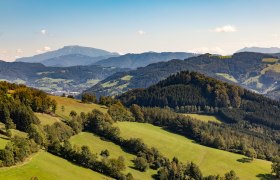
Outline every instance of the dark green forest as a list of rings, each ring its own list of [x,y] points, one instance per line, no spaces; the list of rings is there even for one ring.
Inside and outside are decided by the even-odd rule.
[[[178,112],[187,113],[193,112],[194,113],[204,113],[215,114],[219,116],[222,116],[225,121],[233,123],[244,123],[249,122],[252,124],[261,125],[269,128],[278,130],[280,127],[280,123],[279,119],[280,115],[280,104],[278,101],[272,100],[263,96],[237,86],[233,85],[214,79],[195,72],[184,71],[171,76],[155,85],[152,86],[146,89],[136,89],[123,94],[119,98],[125,105],[129,106],[133,104],[137,104],[141,106],[150,107],[168,107],[173,109]]]

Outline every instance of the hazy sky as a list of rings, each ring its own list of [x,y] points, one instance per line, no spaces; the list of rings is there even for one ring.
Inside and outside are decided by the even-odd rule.
[[[60,48],[66,45],[77,45],[93,47],[121,53],[152,51],[187,51],[229,54],[245,46],[280,47],[280,0],[0,0],[0,59],[11,61],[18,57],[28,56]]]

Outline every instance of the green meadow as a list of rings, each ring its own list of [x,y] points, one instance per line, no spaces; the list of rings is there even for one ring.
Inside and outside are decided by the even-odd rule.
[[[255,159],[251,162],[247,163],[241,161],[246,157],[241,155],[220,150],[200,145],[185,137],[166,131],[159,127],[150,124],[130,122],[119,122],[118,125],[121,131],[121,136],[125,138],[131,138],[131,137],[143,139],[144,143],[145,143],[151,147],[155,147],[163,154],[169,158],[173,158],[175,155],[181,162],[188,162],[192,161],[196,163],[201,169],[204,175],[217,174],[223,175],[225,173],[233,169],[241,179],[252,180],[267,174],[271,173],[271,162],[263,160]]]
[[[134,166],[133,161],[136,157],[136,156],[126,152],[119,146],[111,142],[103,140],[99,137],[91,133],[85,132],[83,132],[79,134],[74,136],[70,139],[71,144],[74,145],[74,144],[80,146],[86,145],[90,147],[91,151],[95,153],[101,158],[99,153],[103,150],[107,149],[110,153],[110,158],[117,158],[122,155],[125,159],[126,169],[124,172],[126,174],[130,172],[133,176],[135,178],[140,180],[143,179],[151,179],[152,175],[157,173],[156,171],[149,169],[149,170],[145,172],[141,172],[133,168]]]
[[[36,177],[41,180],[60,180],[64,179],[71,180],[75,180],[79,179],[86,180],[92,179],[96,180],[111,179],[99,173],[93,171],[73,164],[59,157],[53,155],[44,151],[41,151],[33,155],[25,162],[16,166],[4,168],[0,168],[0,179],[11,180],[29,180],[33,177]]]
[[[57,107],[56,114],[62,118],[67,120],[68,119],[70,118],[69,115],[72,110],[76,111],[79,115],[81,112],[85,112],[86,113],[92,111],[93,109],[97,109],[103,112],[107,112],[107,108],[104,106],[99,105],[95,104],[88,104],[82,103],[78,100],[73,99],[69,98],[62,97],[56,96],[50,96],[51,98],[56,100],[57,102]],[[64,109],[62,108],[63,106],[64,108]]]

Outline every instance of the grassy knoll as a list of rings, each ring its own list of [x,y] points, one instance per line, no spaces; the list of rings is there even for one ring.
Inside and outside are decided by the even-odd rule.
[[[188,116],[189,116],[196,119],[206,122],[210,122],[208,121],[214,122],[221,123],[221,119],[220,121],[216,116],[209,115],[195,114],[182,114]]]
[[[110,153],[110,157],[112,157],[116,158],[122,155],[125,159],[126,167],[125,174],[129,172],[133,174],[134,178],[139,179],[151,179],[151,175],[156,173],[157,172],[150,169],[146,172],[141,172],[132,168],[134,166],[132,161],[136,156],[133,155],[125,152],[121,149],[121,147],[111,142],[106,141],[102,140],[97,136],[91,133],[85,132],[83,132],[79,134],[74,136],[70,139],[70,142],[79,146],[85,145],[89,146],[92,151],[93,152],[99,155],[101,151],[107,149]]]
[[[44,151],[40,151],[32,157],[32,159],[20,165],[13,167],[4,168],[0,168],[0,179],[11,180],[30,180],[31,177],[37,177],[38,179],[51,180],[58,180],[62,179],[73,180],[81,179],[85,180],[90,179],[94,179],[98,180],[105,179],[110,179],[103,175],[85,168],[77,166],[59,157],[53,155]]]
[[[241,179],[251,180],[252,179],[258,179],[256,175],[263,174],[267,174],[271,172],[271,162],[257,159],[250,163],[244,163],[240,162],[244,157],[244,156],[220,150],[211,148],[194,143],[193,141],[182,136],[172,133],[166,131],[158,127],[149,124],[130,122],[119,122],[118,125],[121,131],[121,136],[125,138],[137,137],[143,139],[146,144],[154,147],[158,148],[161,153],[170,158],[177,157],[183,162],[192,161],[198,164],[204,174],[204,175],[215,174],[223,174],[230,170],[234,170]]]
[[[78,114],[82,112],[86,112],[85,113],[92,111],[93,109],[97,109],[103,112],[107,112],[107,108],[104,106],[99,105],[95,104],[86,104],[82,103],[78,100],[73,99],[69,98],[62,97],[56,96],[50,96],[51,98],[56,100],[57,102],[57,107],[56,114],[61,117],[65,119],[69,119],[69,112],[70,114],[71,110],[75,110]],[[64,111],[62,110],[62,106],[64,106]]]
[[[35,114],[39,119],[42,125],[51,125],[56,122],[60,122],[60,119],[58,117],[54,117],[48,114],[40,113],[35,113]]]

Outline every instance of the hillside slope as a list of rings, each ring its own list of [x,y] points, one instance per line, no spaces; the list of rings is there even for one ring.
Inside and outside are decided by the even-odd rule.
[[[36,154],[25,164],[13,167],[5,168],[0,168],[0,179],[11,180],[30,179],[36,177],[39,179],[52,180],[69,179],[67,180],[86,179],[94,179],[99,180],[112,179],[99,173],[93,171],[73,164],[64,159],[53,155],[44,151],[41,151]]]
[[[216,109],[215,111],[221,115],[225,116],[232,122],[238,122],[244,120],[250,122],[267,126],[276,129],[280,129],[280,123],[279,119],[280,115],[280,101],[274,101],[270,99],[254,93],[237,86],[228,84],[210,77],[194,72],[183,71],[174,75],[172,75],[166,79],[146,89],[135,89],[124,94],[119,97],[123,103],[129,106],[133,104],[149,107],[168,107],[179,110],[188,111],[186,108],[189,106],[196,106],[196,111],[206,112],[208,107],[212,107]],[[228,112],[232,112],[231,116]],[[236,117],[237,113],[239,117]]]
[[[160,152],[164,153],[167,157],[171,159],[175,156],[184,162],[192,161],[198,164],[202,171],[205,175],[216,174],[223,174],[230,170],[234,170],[241,179],[245,179],[249,180],[258,179],[257,177],[265,174],[269,174],[271,170],[270,169],[271,163],[267,161],[261,160],[255,160],[249,163],[244,163],[240,161],[246,157],[241,155],[240,155],[203,146],[195,143],[193,141],[182,136],[171,133],[160,128],[149,124],[130,122],[119,122],[117,127],[120,127],[122,137],[127,138],[141,138],[146,143],[150,146],[156,147]]]
[[[278,83],[280,75],[278,58],[271,55],[256,53],[245,52],[235,54],[232,56],[216,56],[207,54],[187,59],[183,61],[175,60],[167,62],[162,62],[148,65],[148,66],[124,73],[118,73],[110,76],[104,80],[87,90],[95,93],[98,95],[115,95],[123,93],[130,89],[139,88],[145,88],[162,80],[169,76],[171,74],[185,70],[194,71],[202,73],[215,78],[235,84],[241,85],[241,86],[269,96],[270,92],[271,92],[279,87]],[[278,99],[277,95],[272,98]],[[128,75],[130,79],[125,79]],[[105,86],[109,84],[111,86]]]

